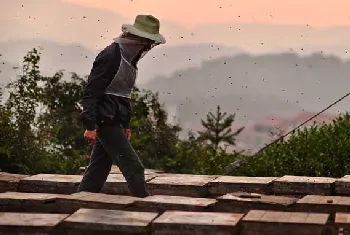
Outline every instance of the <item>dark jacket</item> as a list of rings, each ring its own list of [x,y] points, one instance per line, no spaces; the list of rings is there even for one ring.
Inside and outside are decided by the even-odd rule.
[[[85,88],[83,98],[81,102],[83,109],[81,117],[85,129],[90,130],[94,130],[101,121],[108,122],[113,124],[117,123],[121,124],[125,128],[130,128],[129,124],[130,122],[132,109],[131,102],[129,98],[115,96],[115,95],[104,94],[106,89],[113,79],[119,68],[121,57],[119,46],[117,43],[113,42],[99,53],[95,59],[90,74],[88,78],[88,82]]]

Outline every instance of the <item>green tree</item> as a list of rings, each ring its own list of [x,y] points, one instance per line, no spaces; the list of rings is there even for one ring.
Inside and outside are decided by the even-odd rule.
[[[133,111],[131,123],[132,133],[131,141],[135,149],[146,167],[156,169],[171,170],[169,164],[168,166],[169,159],[173,159],[176,157],[177,151],[176,145],[178,141],[178,135],[181,129],[178,125],[172,125],[167,123],[168,116],[166,111],[159,101],[159,97],[157,93],[154,93],[148,90],[140,90],[139,88],[135,87],[132,93]]]
[[[60,162],[58,170],[63,173],[73,173],[77,172],[79,167],[88,163],[88,157],[91,147],[86,142],[83,136],[84,132],[79,118],[81,111],[78,104],[83,94],[83,91],[86,84],[85,80],[74,73],[72,73],[71,79],[67,81],[63,81],[63,71],[59,71],[54,76],[45,78],[45,82],[43,88],[43,92],[42,99],[39,101],[45,106],[45,111],[41,113],[38,119],[38,135],[42,137],[41,141],[46,146],[51,146],[49,149],[50,153],[55,155],[57,159]]]
[[[1,130],[1,136],[4,136],[3,143],[5,147],[6,157],[1,159],[2,169],[10,172],[31,173],[39,171],[44,172],[50,171],[52,162],[49,155],[47,155],[45,149],[40,145],[38,136],[36,135],[37,125],[36,119],[37,115],[36,109],[39,107],[38,98],[43,94],[40,85],[42,78],[39,68],[40,53],[34,49],[25,56],[23,62],[23,73],[13,82],[7,85],[10,95],[4,106],[1,118],[1,121],[5,128]]]
[[[190,132],[188,134],[188,138],[183,140],[179,140],[176,146],[177,150],[177,153],[175,158],[168,159],[167,165],[168,167],[167,172],[177,173],[190,174],[206,174],[205,168],[206,162],[208,152],[206,148],[199,142],[194,133]]]
[[[192,133],[190,131],[188,139],[179,141],[177,145],[177,157],[170,161],[171,168],[175,171],[181,173],[204,174],[221,174],[224,167],[228,164],[236,159],[237,154],[228,153],[226,147],[221,145],[235,145],[235,141],[238,134],[242,132],[243,127],[232,133],[232,125],[234,121],[235,115],[227,115],[227,113],[221,113],[219,105],[216,114],[210,112],[207,116],[205,121],[201,119],[204,129],[206,130],[198,132],[197,137]]]
[[[38,173],[76,173],[79,167],[88,163],[91,148],[83,137],[84,130],[79,118],[81,111],[78,104],[82,97],[86,83],[84,79],[73,73],[71,79],[63,81],[63,71],[59,71],[50,77],[45,77],[40,74],[39,66],[40,60],[40,52],[34,49],[24,57],[23,66],[23,74],[16,80],[8,85],[10,96],[5,106],[1,106],[1,134],[0,164],[4,171],[33,174]],[[168,125],[167,120],[167,114],[164,108],[159,102],[158,95],[149,91],[141,91],[135,87],[132,97],[134,109],[131,125],[133,131],[132,140],[134,147],[148,168],[168,169],[168,160],[176,157],[177,151],[178,134],[181,129],[176,125]]]
[[[23,72],[17,79],[6,87],[9,91],[10,95],[4,106],[0,107],[3,111],[1,117],[1,136],[5,136],[2,140],[2,150],[1,151],[3,156],[0,160],[2,169],[11,172],[31,174],[40,173],[73,173],[77,172],[78,168],[84,160],[83,155],[82,141],[78,134],[82,133],[82,129],[77,123],[77,112],[76,105],[79,94],[82,81],[76,74],[72,76],[73,80],[70,82],[61,82],[62,72],[58,72],[52,77],[45,77],[40,74],[39,66],[40,60],[40,52],[33,48],[24,58],[23,63]]]
[[[201,119],[202,126],[206,129],[203,131],[198,131],[199,135],[198,139],[203,142],[207,143],[213,150],[213,156],[214,158],[220,149],[220,144],[225,144],[234,146],[236,141],[236,137],[243,131],[244,127],[241,127],[234,132],[232,132],[232,126],[235,119],[235,114],[231,114],[227,116],[226,112],[222,113],[219,106],[217,106],[216,114],[209,112],[206,117],[206,120]]]

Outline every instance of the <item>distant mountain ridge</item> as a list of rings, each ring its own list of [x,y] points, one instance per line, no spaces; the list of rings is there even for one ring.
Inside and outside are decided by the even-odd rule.
[[[257,55],[240,54],[232,57],[225,57],[205,62],[198,68],[194,68],[178,71],[171,77],[160,77],[147,83],[143,87],[159,92],[161,100],[175,112],[182,124],[190,126],[197,125],[200,118],[204,118],[206,113],[214,109],[216,105],[221,105],[222,109],[230,113],[237,113],[237,120],[241,123],[251,120],[257,120],[267,115],[289,116],[304,110],[313,112],[321,110],[344,94],[349,93],[350,81],[350,61],[345,61],[337,57],[324,55],[320,53],[310,55],[305,57],[292,53]],[[333,107],[330,112],[346,111],[350,105],[350,98]]]
[[[96,55],[102,48],[92,50],[79,44],[69,44],[40,39],[32,39],[30,40],[13,40],[5,42],[0,42],[0,61],[21,65],[23,58],[28,51],[34,48],[38,49],[42,52],[41,69],[48,75],[52,74],[62,68],[68,72],[75,72],[81,75],[88,75]],[[192,67],[199,66],[203,60],[209,60],[219,58],[223,56],[232,56],[244,52],[237,48],[211,44],[186,44],[175,46],[160,46],[153,50],[142,59],[139,64],[139,72],[140,76],[138,82],[144,83],[157,76],[170,76],[174,71]]]

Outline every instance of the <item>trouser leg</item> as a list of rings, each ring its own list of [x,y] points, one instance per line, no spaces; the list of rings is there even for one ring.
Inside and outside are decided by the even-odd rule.
[[[84,191],[98,193],[100,192],[108,176],[111,169],[112,163],[112,158],[108,155],[100,141],[99,142],[98,137],[91,153],[90,162],[83,176],[82,180],[78,189],[78,192]]]
[[[115,159],[115,162],[117,162],[121,171],[127,182],[130,191],[133,196],[138,197],[145,197],[150,195],[146,185],[144,171],[144,167],[138,156],[127,138],[123,128],[121,126],[117,125],[110,126],[106,125],[101,125],[98,131],[98,135],[103,146],[108,155]]]

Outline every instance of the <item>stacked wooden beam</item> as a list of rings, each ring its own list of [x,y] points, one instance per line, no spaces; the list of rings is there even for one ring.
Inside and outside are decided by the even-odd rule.
[[[212,234],[276,235],[281,234],[318,234],[327,235],[350,234],[350,176],[345,176],[339,179],[295,176],[272,177],[246,177],[170,174],[154,171],[146,176],[146,182],[153,196],[144,198],[135,198],[130,195],[123,175],[117,172],[111,173],[101,193],[76,192],[82,175],[60,175],[42,174],[30,176],[16,175],[0,172],[0,227],[0,234],[29,234],[33,235],[54,234],[149,234],[160,235],[177,234],[181,235]]]

